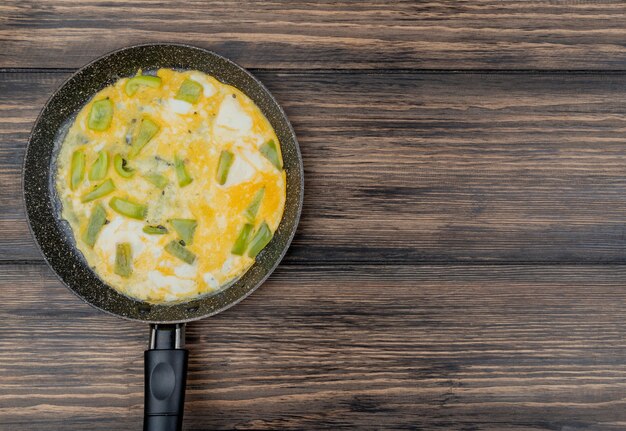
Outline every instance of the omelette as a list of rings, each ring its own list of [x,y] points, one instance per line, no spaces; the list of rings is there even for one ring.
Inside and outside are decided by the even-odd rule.
[[[121,79],[97,93],[76,115],[58,149],[55,186],[62,208],[61,216],[70,224],[76,245],[89,265],[102,280],[124,294],[151,303],[182,301],[227,287],[244,274],[271,239],[281,220],[285,206],[286,179],[279,142],[272,126],[252,100],[239,90],[201,72],[161,69],[151,73],[138,72],[135,76]]]

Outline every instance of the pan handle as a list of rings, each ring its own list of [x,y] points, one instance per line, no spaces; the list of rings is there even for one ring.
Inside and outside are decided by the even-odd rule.
[[[184,324],[153,324],[150,328],[150,342],[149,349],[144,354],[145,380],[144,431],[180,431],[182,427],[188,360],[188,351],[184,349]]]

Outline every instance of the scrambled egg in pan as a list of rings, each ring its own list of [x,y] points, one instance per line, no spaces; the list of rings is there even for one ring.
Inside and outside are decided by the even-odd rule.
[[[77,115],[62,143],[57,159],[56,188],[62,204],[62,217],[70,223],[78,248],[101,279],[124,294],[153,303],[184,300],[217,290],[240,277],[254,262],[256,256],[270,241],[282,218],[285,202],[286,182],[279,142],[273,128],[253,101],[242,92],[201,72],[161,69],[151,75],[139,73],[134,77],[121,79],[97,93]]]

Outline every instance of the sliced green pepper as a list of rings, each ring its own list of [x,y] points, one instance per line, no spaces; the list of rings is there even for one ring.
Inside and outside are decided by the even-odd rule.
[[[113,104],[110,99],[106,98],[93,103],[89,114],[88,125],[89,129],[99,131],[103,131],[108,129],[111,123],[113,114]]]
[[[129,178],[133,176],[135,172],[135,170],[127,166],[127,161],[119,154],[114,155],[114,167],[116,172],[121,176],[125,178]]]
[[[140,86],[145,86],[153,88],[159,88],[161,85],[161,78],[157,76],[145,75],[140,75],[129,79],[126,83],[124,89],[127,96],[133,96],[138,90]]]
[[[166,234],[168,233],[168,229],[161,225],[154,226],[148,225],[143,227],[143,232],[147,234],[151,234],[158,235]]]
[[[144,178],[149,182],[159,189],[163,189],[167,186],[169,182],[166,176],[160,174],[154,173],[149,173],[144,175]]]
[[[196,220],[192,219],[171,219],[170,222],[180,238],[184,241],[186,245],[192,244],[195,231],[197,224]]]
[[[231,250],[231,253],[237,255],[243,255],[245,252],[248,245],[248,239],[253,229],[253,224],[246,223],[241,230],[239,235],[234,244]]]
[[[229,172],[234,160],[234,155],[229,151],[225,150],[221,152],[216,177],[219,184],[222,185],[226,182]]]
[[[103,206],[99,203],[95,204],[89,220],[87,228],[84,233],[82,237],[83,241],[90,247],[93,247],[97,239],[99,233],[102,228],[106,222],[106,212]]]
[[[110,207],[115,211],[122,215],[132,218],[141,220],[146,217],[147,207],[144,205],[132,202],[118,197],[113,197],[109,203]]]
[[[184,187],[192,182],[193,180],[187,171],[185,165],[184,161],[177,156],[175,159],[175,168],[178,179],[178,183],[180,187]]]
[[[277,169],[282,170],[282,162],[278,153],[278,149],[276,144],[273,139],[271,140],[261,146],[260,149],[261,154],[269,160]]]
[[[269,243],[273,235],[266,222],[263,222],[253,237],[250,242],[250,247],[248,251],[248,256],[253,258],[257,256],[260,251]]]
[[[71,163],[71,168],[70,189],[75,190],[82,182],[84,177],[85,169],[85,162],[86,158],[84,152],[80,150],[75,150],[72,156]]]
[[[244,211],[244,215],[248,221],[253,222],[257,214],[262,202],[264,196],[265,190],[265,186],[256,193],[247,209]]]
[[[199,83],[191,79],[187,78],[181,85],[175,97],[177,99],[185,101],[189,103],[194,104],[198,101],[203,91],[203,86]]]
[[[129,154],[129,158],[133,158],[138,155],[145,145],[158,133],[160,129],[159,125],[146,116],[141,121],[137,134],[131,145],[131,149]]]
[[[90,181],[98,181],[103,179],[106,175],[108,169],[109,161],[109,157],[107,151],[101,151],[98,153],[98,157],[91,167],[88,176]]]
[[[193,264],[196,258],[195,254],[190,251],[183,246],[177,241],[173,240],[164,247],[165,251],[183,261],[189,264]]]
[[[89,202],[100,198],[109,194],[115,190],[115,185],[111,179],[107,179],[107,180],[100,184],[96,187],[90,192],[84,195],[80,200],[84,203]]]
[[[117,243],[116,246],[116,252],[114,270],[115,273],[123,277],[129,277],[132,273],[132,252],[130,243]]]

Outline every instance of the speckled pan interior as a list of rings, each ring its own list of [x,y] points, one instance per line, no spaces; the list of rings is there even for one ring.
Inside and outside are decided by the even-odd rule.
[[[171,44],[151,44],[125,48],[106,55],[85,66],[68,79],[53,95],[43,109],[33,128],[28,145],[24,165],[24,196],[30,228],[40,249],[48,263],[66,286],[86,302],[99,309],[124,318],[149,322],[184,322],[213,315],[239,302],[262,284],[282,259],[296,231],[302,205],[303,189],[303,172],[301,156],[294,132],[285,114],[268,90],[251,74],[236,64],[212,52],[191,46]],[[51,189],[55,151],[55,137],[63,124],[72,116],[97,92],[121,77],[134,75],[139,68],[146,69],[169,68],[198,70],[214,76],[222,82],[237,87],[253,99],[271,123],[280,141],[287,178],[286,204],[283,218],[272,241],[259,255],[256,262],[235,284],[217,294],[197,298],[187,302],[168,305],[153,305],[122,295],[99,279],[73,244],[73,239],[60,219],[55,194]]]

